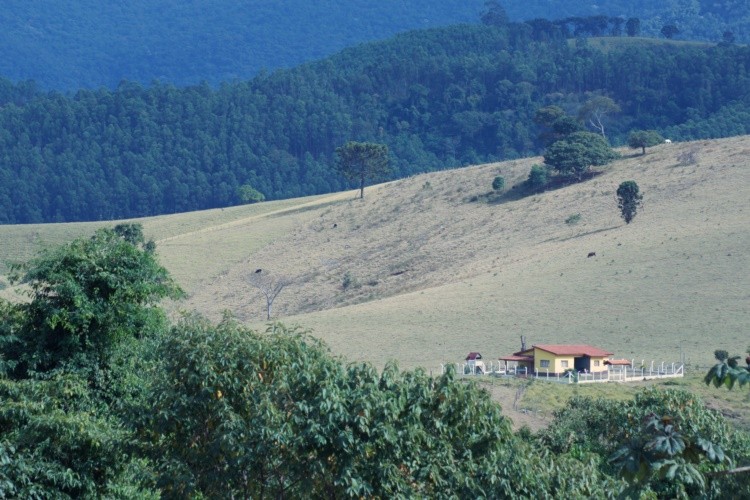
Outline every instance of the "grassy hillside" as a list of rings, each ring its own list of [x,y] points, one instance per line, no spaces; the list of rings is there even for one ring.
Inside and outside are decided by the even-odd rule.
[[[161,259],[191,295],[179,308],[196,309],[215,318],[228,308],[245,321],[262,325],[265,304],[260,294],[248,284],[249,274],[257,268],[292,278],[293,282],[277,299],[273,309],[280,320],[313,328],[334,350],[352,360],[369,360],[379,365],[394,358],[404,367],[424,366],[435,371],[443,361],[458,361],[472,349],[492,358],[517,350],[521,334],[531,343],[558,342],[592,343],[613,350],[618,357],[678,361],[682,350],[690,363],[707,366],[716,347],[735,352],[745,347],[750,317],[750,240],[748,207],[750,136],[712,141],[660,145],[641,157],[630,152],[590,181],[518,200],[511,189],[505,198],[489,203],[483,200],[495,175],[504,175],[509,186],[522,182],[536,158],[427,174],[366,189],[365,200],[355,199],[355,192],[193,213],[142,219],[147,235],[156,238]],[[0,227],[0,252],[11,259],[25,258],[38,248],[91,231],[100,224],[68,224]],[[645,206],[632,224],[625,226],[617,211],[613,192],[622,180],[636,179],[645,194]],[[691,149],[698,163],[682,166],[676,158]],[[565,224],[566,218],[580,213],[578,224]],[[344,290],[344,276],[351,284]]]
[[[589,343],[613,350],[618,357],[677,361],[683,353],[694,375],[677,384],[695,390],[739,425],[750,426],[750,412],[745,391],[701,391],[698,377],[711,363],[714,348],[738,353],[746,347],[750,318],[750,216],[747,201],[750,190],[750,137],[659,145],[642,156],[631,151],[590,181],[518,200],[514,190],[490,204],[484,199],[496,174],[505,176],[508,187],[521,182],[539,157],[422,175],[366,189],[363,202],[352,192],[142,219],[146,235],[157,240],[160,259],[189,293],[188,301],[170,306],[174,309],[196,309],[215,319],[230,309],[242,320],[264,329],[265,300],[247,281],[256,268],[294,278],[273,304],[276,318],[287,323],[310,327],[340,355],[381,365],[393,358],[404,368],[420,366],[437,372],[442,361],[460,362],[468,351],[478,350],[491,359],[518,350],[520,334],[531,343]],[[495,381],[486,387],[518,425],[544,426],[552,411],[577,390]],[[24,260],[41,248],[92,232],[103,223],[0,226],[0,254],[7,260]],[[645,194],[645,207],[628,227],[618,216],[613,193],[621,181],[635,179]],[[582,393],[627,398],[633,387],[581,388]],[[1,267],[0,297],[14,297]],[[692,151],[698,162],[684,166],[677,157]],[[520,388],[525,393],[517,408],[512,405]],[[566,224],[565,219],[580,213],[578,224]],[[341,286],[348,272],[350,287]]]
[[[226,307],[247,321],[261,321],[264,302],[246,282],[250,270],[261,268],[295,277],[295,284],[277,298],[275,311],[283,320],[313,327],[334,349],[352,359],[366,359],[380,364],[394,358],[407,368],[420,365],[437,370],[441,361],[461,359],[468,351],[477,350],[492,358],[517,350],[522,333],[531,342],[586,342],[612,349],[619,357],[678,361],[681,349],[691,363],[708,365],[714,348],[743,349],[750,320],[748,264],[747,195],[750,178],[747,162],[750,140],[745,138],[662,145],[644,155],[626,157],[589,182],[522,199],[498,203],[471,202],[473,197],[487,193],[494,175],[504,175],[510,186],[521,181],[537,158],[419,176],[370,189],[363,201],[352,199],[307,212],[292,214],[294,229],[193,290],[188,305],[215,316]],[[645,192],[645,208],[628,227],[619,217],[613,195],[618,183],[634,178]],[[677,155],[695,149],[698,163],[679,166]],[[360,285],[342,289],[347,272]],[[578,213],[581,221],[573,226],[563,221]]]

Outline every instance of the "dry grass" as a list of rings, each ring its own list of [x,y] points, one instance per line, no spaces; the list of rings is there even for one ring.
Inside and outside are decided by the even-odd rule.
[[[509,187],[524,180],[536,158],[433,173],[369,188],[363,201],[351,193],[144,219],[146,234],[157,239],[160,258],[191,295],[179,308],[196,309],[215,319],[228,308],[242,320],[261,326],[265,307],[261,296],[247,284],[247,275],[256,268],[292,276],[296,282],[278,297],[273,309],[281,320],[313,328],[336,352],[352,360],[367,360],[379,365],[392,358],[406,368],[421,366],[438,371],[441,361],[457,361],[474,349],[490,359],[517,350],[521,334],[531,343],[591,343],[614,351],[617,356],[639,359],[678,360],[681,348],[691,365],[709,366],[714,348],[736,352],[746,347],[750,315],[750,239],[748,205],[750,137],[652,147],[645,156],[626,156],[589,181],[531,197],[495,203],[469,201],[490,192],[493,177],[503,174]],[[94,230],[98,224],[0,226],[0,249],[7,258],[26,258],[43,243],[54,244]],[[645,194],[645,207],[627,227],[617,213],[614,192],[621,181],[635,179]],[[698,164],[680,166],[675,158],[687,148],[699,148]],[[346,273],[355,281],[345,291],[341,284]],[[564,223],[572,214],[582,214],[577,225]]]

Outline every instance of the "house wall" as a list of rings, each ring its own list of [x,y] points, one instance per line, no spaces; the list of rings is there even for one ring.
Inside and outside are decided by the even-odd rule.
[[[608,358],[604,357],[592,357],[590,365],[591,366],[590,371],[598,373],[607,371],[607,366],[603,362]],[[599,366],[595,366],[597,361],[598,361]]]
[[[535,371],[543,373],[549,372],[550,373],[563,373],[568,369],[574,369],[574,360],[573,356],[556,356],[548,352],[536,349],[534,351],[534,367]],[[549,367],[544,367],[542,361],[549,361]],[[563,366],[563,361],[567,361],[567,367]]]

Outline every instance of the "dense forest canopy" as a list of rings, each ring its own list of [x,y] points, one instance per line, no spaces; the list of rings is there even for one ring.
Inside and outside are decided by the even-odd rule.
[[[15,84],[0,80],[0,223],[115,219],[227,206],[242,202],[240,191],[248,185],[270,199],[328,192],[348,187],[333,167],[335,148],[350,140],[384,143],[390,151],[393,178],[449,167],[539,153],[543,145],[534,115],[541,106],[556,105],[575,117],[589,100],[605,95],[619,105],[620,112],[608,117],[607,136],[612,144],[624,144],[630,129],[654,129],[675,140],[748,134],[750,106],[750,48],[733,44],[666,43],[626,36],[568,40],[558,30],[518,23],[504,26],[462,25],[410,32],[386,41],[354,47],[322,61],[261,75],[249,81],[223,84],[215,89],[206,84],[182,88],[158,83],[148,87],[125,81],[115,89],[80,90],[71,95],[40,91],[30,82]]]
[[[464,23],[478,23],[485,6],[485,0],[388,0],[376,2],[365,0],[330,0],[313,2],[302,0],[275,0],[188,2],[177,0],[131,0],[124,2],[109,0],[79,0],[75,2],[5,0],[0,15],[0,41],[5,55],[0,62],[0,74],[12,81],[34,80],[44,89],[71,90],[102,87],[115,88],[122,79],[148,84],[156,80],[182,86],[206,81],[213,86],[225,81],[251,78],[264,68],[270,70],[293,66],[330,55],[344,48],[364,42],[383,39],[403,31]],[[719,42],[726,31],[732,32],[738,44],[750,42],[750,4],[743,0],[570,0],[555,2],[547,0],[502,0],[501,4],[513,21],[595,16],[639,18],[641,35],[659,37],[663,26],[670,24],[679,28],[678,39]]]

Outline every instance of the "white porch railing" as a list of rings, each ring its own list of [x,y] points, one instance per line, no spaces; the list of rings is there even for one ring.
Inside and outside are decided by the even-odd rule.
[[[640,366],[611,366],[606,370],[599,372],[567,372],[563,374],[550,373],[548,369],[544,371],[528,372],[525,367],[510,367],[506,368],[504,363],[488,361],[482,366],[466,363],[455,363],[457,376],[524,376],[552,382],[567,383],[626,382],[665,378],[676,378],[684,376],[684,364],[662,362],[658,365],[654,360],[647,366],[643,360]],[[445,373],[448,365],[441,363],[441,373]]]

